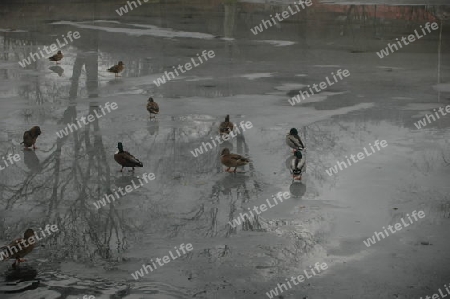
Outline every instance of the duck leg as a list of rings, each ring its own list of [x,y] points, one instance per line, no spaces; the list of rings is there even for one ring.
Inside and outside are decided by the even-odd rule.
[[[230,168],[232,167],[229,167],[224,171],[229,172],[230,172]]]

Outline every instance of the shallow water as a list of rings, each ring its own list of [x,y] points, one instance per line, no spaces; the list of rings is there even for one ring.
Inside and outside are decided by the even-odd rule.
[[[123,2],[98,1],[94,3],[24,4],[0,4],[0,117],[0,156],[18,153],[22,160],[0,171],[1,236],[4,243],[21,235],[27,227],[41,228],[54,223],[60,228],[28,256],[28,264],[39,271],[39,288],[1,298],[81,298],[85,295],[105,298],[264,298],[269,290],[318,262],[326,262],[330,269],[281,295],[285,298],[410,298],[431,295],[447,282],[449,271],[445,268],[449,214],[448,180],[450,157],[449,134],[450,118],[444,116],[419,130],[414,124],[434,109],[450,104],[448,7],[437,1],[424,6],[415,1],[392,5],[318,3],[255,36],[250,30],[272,14],[288,9],[286,3],[254,1],[210,1],[196,4],[167,2],[147,3],[120,17],[115,12]],[[291,154],[283,139],[291,127],[297,127],[306,145],[307,171],[301,183],[293,183],[286,164]],[[64,59],[59,66],[43,58],[22,69],[18,62],[69,32],[79,31],[80,38],[62,48]],[[234,138],[195,157],[191,152],[218,135],[218,125],[228,113],[236,126],[249,122],[253,125]],[[367,248],[362,242],[387,225],[393,225],[415,210],[424,210],[426,217],[400,233]],[[381,60],[375,53],[428,22],[437,22],[442,27]],[[194,250],[135,281],[130,274],[181,244],[193,243]],[[227,223],[248,209],[265,203],[279,192],[290,192],[290,198],[234,228]],[[347,69],[351,75],[292,107],[288,100],[341,70]],[[214,57],[158,87],[153,81],[205,51],[214,51]],[[108,193],[138,181],[144,173],[155,173],[155,179],[97,210],[94,203]],[[375,140],[386,140],[389,145],[331,176],[325,170],[374,144]],[[118,108],[60,139],[55,133],[103,106],[115,102]],[[236,174],[225,173],[219,158],[223,147],[252,159]],[[122,173],[113,158],[118,143],[142,161],[145,167]],[[42,127],[35,151],[23,151],[21,144],[23,132],[35,125]],[[145,107],[151,95],[162,109],[156,119],[150,119]],[[118,79],[105,70],[122,60],[126,68]],[[10,261],[0,264],[2,272],[10,266]]]

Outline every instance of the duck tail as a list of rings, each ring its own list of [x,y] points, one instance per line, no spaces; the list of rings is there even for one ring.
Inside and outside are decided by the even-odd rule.
[[[131,159],[132,164],[136,165],[133,167],[143,167],[143,163],[137,159],[133,157],[132,161]]]

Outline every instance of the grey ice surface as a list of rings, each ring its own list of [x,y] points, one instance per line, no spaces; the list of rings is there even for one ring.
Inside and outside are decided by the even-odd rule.
[[[36,229],[55,224],[60,230],[46,238],[28,255],[26,264],[38,270],[39,288],[14,294],[0,294],[0,298],[28,299],[127,298],[179,298],[238,299],[269,298],[266,293],[319,262],[329,265],[326,270],[276,297],[285,299],[412,298],[435,294],[450,280],[448,227],[450,223],[449,175],[450,171],[450,116],[444,116],[418,130],[415,123],[436,109],[450,104],[450,31],[447,1],[375,1],[327,1],[319,2],[254,36],[250,29],[291,4],[286,1],[148,1],[120,17],[116,12],[126,1],[0,1],[0,156],[20,154],[20,161],[0,171],[0,242],[4,244],[22,235],[29,226]],[[285,143],[285,136],[291,127],[297,128],[306,145],[307,170],[301,182],[293,183],[286,164],[292,154]],[[80,37],[62,48],[64,59],[58,65],[43,58],[22,69],[18,62],[71,32],[79,31]],[[218,126],[227,114],[237,127],[250,121],[252,128],[196,157],[191,152],[218,135]],[[397,39],[413,33],[428,22],[439,24],[439,29],[380,60],[376,53]],[[135,281],[131,274],[182,244],[192,243],[194,249]],[[427,216],[367,248],[362,241],[422,209]],[[153,81],[179,65],[197,58],[204,51],[213,51],[216,56],[158,87]],[[348,70],[351,75],[293,106],[287,101],[340,70]],[[60,139],[55,133],[108,103],[116,102],[118,108]],[[373,145],[376,140],[386,140],[388,146],[331,176],[325,170]],[[97,210],[94,204],[107,193],[137,182],[145,174],[154,173],[155,179]],[[280,192],[288,192],[291,197],[233,228],[229,222],[249,209],[266,203]],[[225,173],[219,155],[225,145],[233,152],[252,158],[237,174]],[[122,173],[113,158],[118,142],[143,162],[144,167]],[[23,132],[35,125],[42,127],[35,151],[24,151],[21,144]],[[151,120],[145,106],[151,96],[160,106],[160,115]],[[126,68],[118,79],[105,70],[122,60]],[[0,262],[0,274],[7,270],[13,261]]]

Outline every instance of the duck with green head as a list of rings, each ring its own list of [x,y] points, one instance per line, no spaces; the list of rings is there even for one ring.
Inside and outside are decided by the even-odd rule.
[[[115,161],[122,166],[121,172],[122,172],[124,167],[132,167],[133,172],[135,167],[143,167],[143,163],[136,158],[128,152],[123,150],[123,146],[121,142],[119,142],[118,145],[118,151],[115,153],[114,158]]]
[[[286,144],[291,148],[292,148],[294,153],[298,150],[304,149],[305,147],[298,133],[297,129],[293,128],[292,128],[288,134],[286,136]]]

